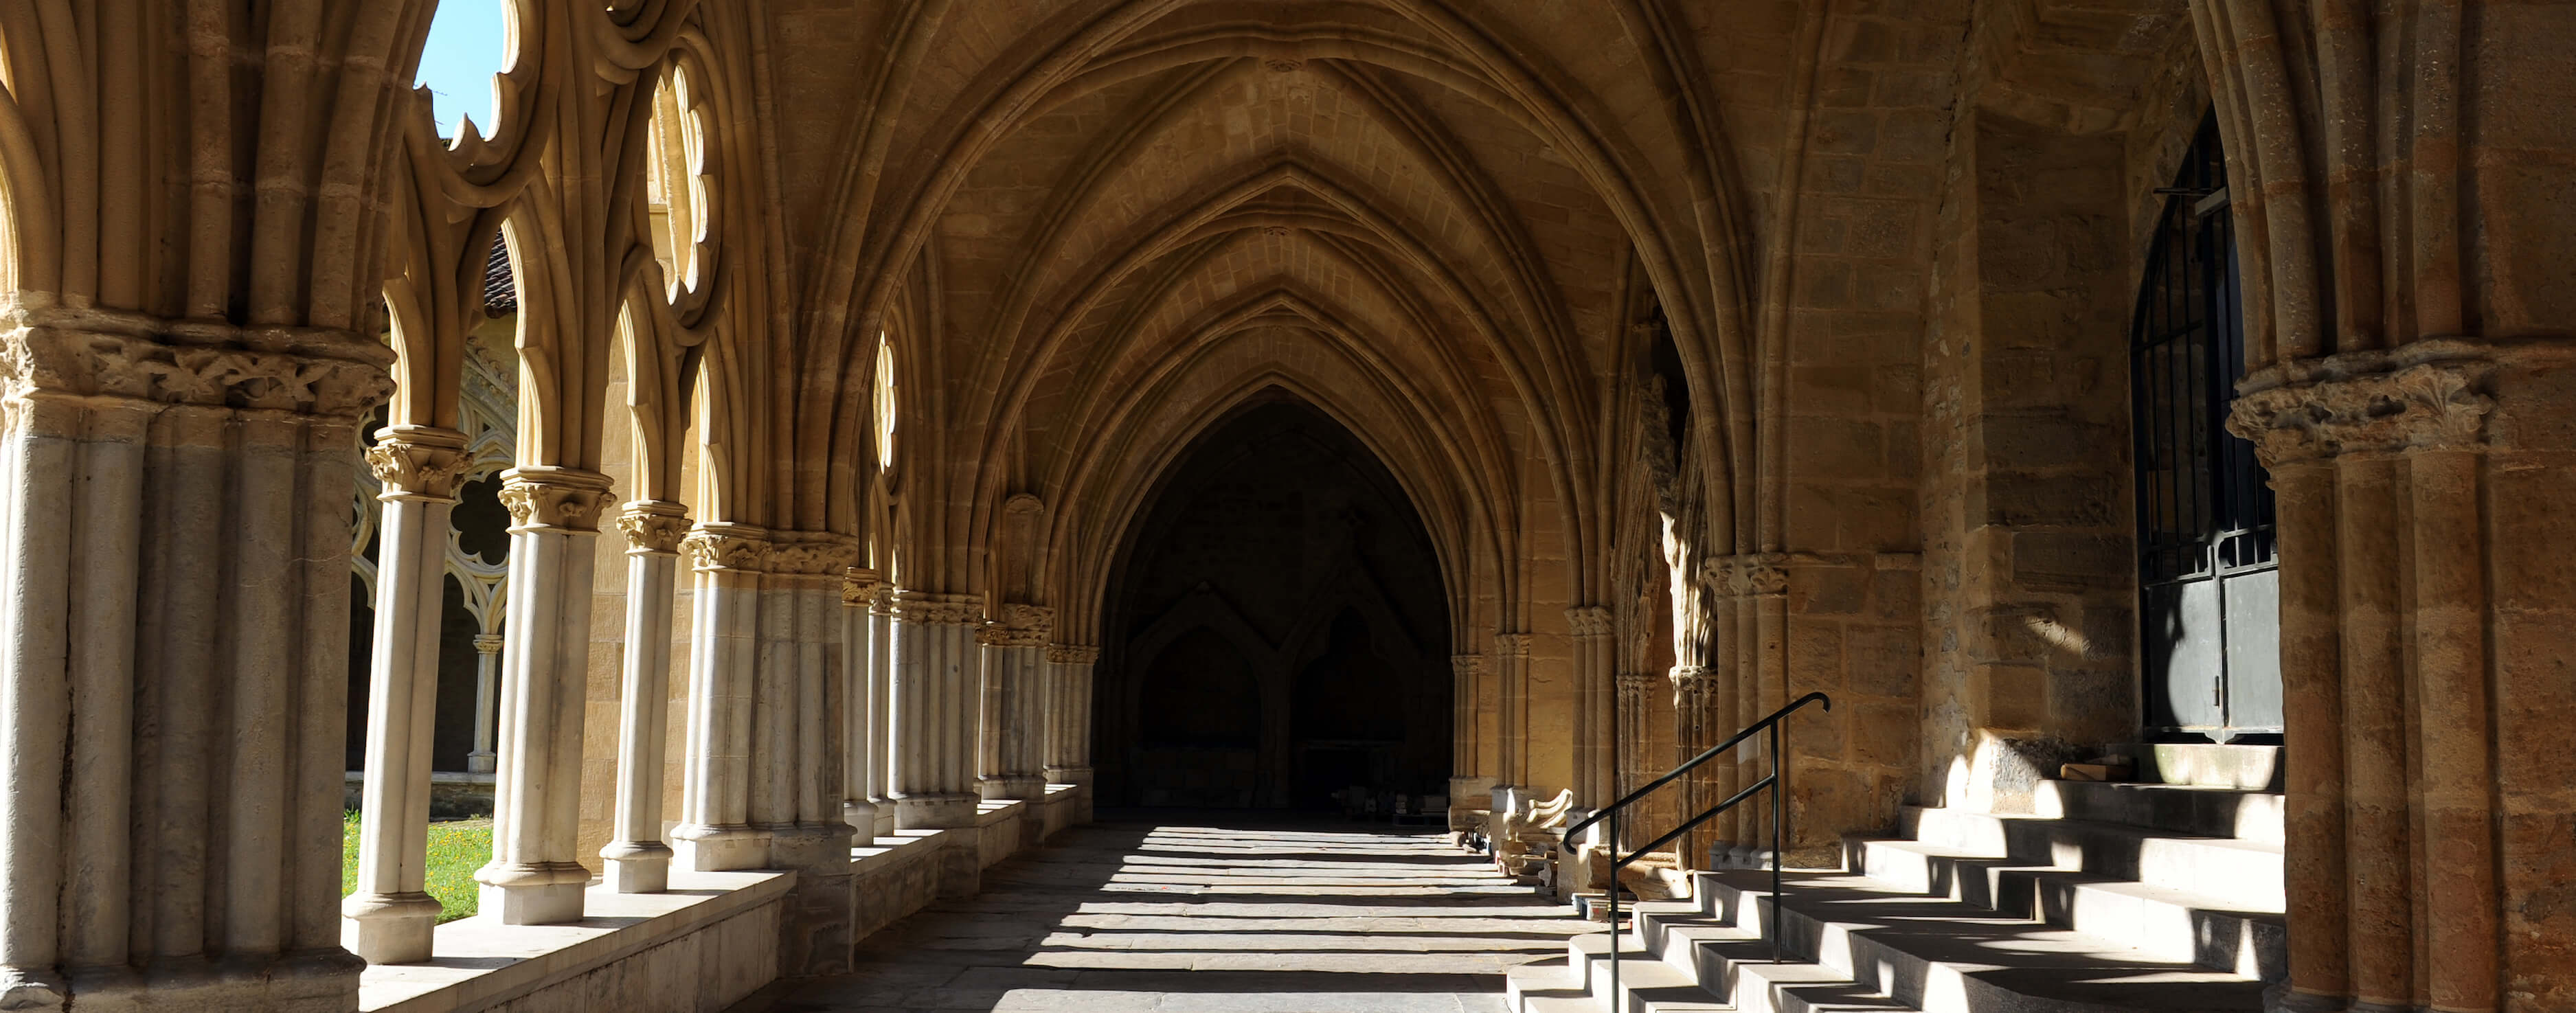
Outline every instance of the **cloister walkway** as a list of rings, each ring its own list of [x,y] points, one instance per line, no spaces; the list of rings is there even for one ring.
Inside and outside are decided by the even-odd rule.
[[[900,1010],[1139,1010],[1220,1013],[1446,1013],[1502,1011],[1502,973],[1510,966],[1563,953],[1565,936],[1588,929],[1562,907],[1447,845],[1445,834],[1324,821],[1296,823],[1239,815],[1184,819],[1156,813],[1154,820],[1114,818],[1068,831],[1055,844],[988,870],[981,895],[941,902],[865,941],[852,974],[782,986],[744,1005],[774,1013],[853,1013]]]

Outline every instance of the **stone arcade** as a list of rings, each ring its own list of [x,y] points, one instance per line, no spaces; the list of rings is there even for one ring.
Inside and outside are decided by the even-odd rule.
[[[1619,843],[1561,828],[1806,692],[1833,698],[1787,725],[1783,827],[1765,800],[1702,824],[1639,867],[1625,962],[1568,913],[1566,957],[1475,982],[1523,1012],[1701,997],[1745,1009],[2565,1011],[2576,1007],[2576,509],[2576,4],[2510,0],[513,0],[492,109],[444,139],[413,82],[436,0],[18,0],[0,4],[0,356],[7,499],[0,511],[0,1009],[252,1011],[828,1008],[900,953],[898,919],[1022,887],[1079,908],[1080,888],[1031,880],[1065,833],[1079,854],[1200,847],[1255,865],[1264,840],[1367,852],[1359,838],[1089,827],[1097,805],[1391,814],[1444,799],[1446,829],[1482,855],[1462,906],[1515,876],[1564,898],[1601,890],[1602,848],[1646,843],[1770,771],[1758,742],[1626,810]],[[433,794],[487,785],[493,816],[478,916],[442,925],[424,876]],[[1779,897],[1735,867],[1765,860],[1776,831],[1797,874]],[[1386,846],[1387,868],[1453,884],[1418,840]],[[355,886],[333,882],[353,832]]]

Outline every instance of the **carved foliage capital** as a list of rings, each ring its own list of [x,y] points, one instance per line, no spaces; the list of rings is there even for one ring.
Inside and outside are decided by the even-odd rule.
[[[505,483],[498,497],[513,519],[512,531],[549,531],[595,533],[610,490],[610,479],[596,472],[566,468],[540,466],[509,469],[503,473]]]
[[[1525,659],[1530,655],[1531,635],[1524,632],[1503,632],[1495,634],[1494,641],[1496,657],[1512,659]]]
[[[453,501],[458,480],[472,463],[464,433],[439,428],[411,426],[389,426],[379,432],[377,442],[365,449],[365,458],[372,474],[383,487],[377,498],[388,501],[405,500]]]
[[[1566,614],[1571,635],[1578,638],[1610,636],[1614,627],[1610,610],[1602,605],[1568,607]]]
[[[768,572],[786,575],[826,577],[844,573],[858,562],[860,554],[856,538],[829,532],[785,531],[770,534],[771,548],[767,563]]]
[[[979,630],[979,642],[994,646],[1009,647],[1044,647],[1051,633],[1054,616],[1053,608],[1008,602],[1001,607],[999,616]]]
[[[980,610],[980,599],[972,596],[905,590],[897,590],[892,603],[892,613],[896,620],[908,623],[938,625],[969,625],[974,623]]]
[[[842,589],[842,603],[849,607],[864,607],[869,605],[876,596],[880,581],[877,571],[870,568],[851,566],[844,571]]]
[[[624,509],[615,519],[616,527],[627,540],[629,553],[643,555],[657,554],[668,555],[678,553],[681,540],[688,532],[689,523],[680,504],[657,501],[640,501],[626,504]]]
[[[1615,684],[1618,691],[1623,697],[1640,698],[1660,680],[1654,673],[1636,672],[1623,672],[1616,675]]]
[[[710,572],[723,570],[759,572],[767,568],[772,547],[766,530],[754,526],[717,522],[698,524],[682,541],[681,550],[694,570]]]
[[[1482,654],[1454,654],[1451,659],[1453,674],[1460,679],[1472,679],[1483,671],[1484,659]]]
[[[47,396],[124,398],[158,403],[271,410],[353,420],[391,395],[394,385],[383,363],[367,359],[390,353],[345,331],[305,328],[247,328],[186,324],[94,310],[56,310],[43,323],[26,323],[0,334],[0,388],[12,401]],[[352,348],[349,358],[309,354],[304,348]]]
[[[1097,662],[1101,652],[1097,646],[1079,646],[1057,645],[1047,648],[1046,657],[1049,662],[1065,664],[1093,664]]]
[[[2236,398],[2226,424],[2228,431],[2255,444],[2258,457],[2267,468],[2354,452],[2398,450],[2413,447],[2469,447],[2483,443],[2485,418],[2494,408],[2493,398],[2477,389],[2490,365],[2479,361],[2449,361],[2418,364],[2384,372],[2337,376],[2249,391]]]

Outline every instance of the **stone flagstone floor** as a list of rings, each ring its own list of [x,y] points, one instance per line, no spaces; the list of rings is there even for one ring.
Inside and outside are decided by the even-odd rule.
[[[1500,1013],[1505,968],[1562,954],[1566,936],[1589,928],[1557,903],[1500,877],[1478,859],[1447,846],[1445,835],[1328,821],[1289,823],[1230,816],[1175,819],[1157,813],[1156,822],[1104,822],[1067,831],[1054,845],[987,870],[980,896],[935,905],[862,943],[854,974],[780,985],[737,1008],[736,1013],[866,1013],[896,1010],[1204,1011],[1208,1013]]]

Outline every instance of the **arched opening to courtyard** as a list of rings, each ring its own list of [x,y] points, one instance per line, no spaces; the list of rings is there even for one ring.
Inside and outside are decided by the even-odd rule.
[[[1103,615],[1104,642],[1094,714],[1102,805],[1420,812],[1424,798],[1446,791],[1452,742],[1450,636],[1440,563],[1430,536],[1397,477],[1346,427],[1296,396],[1272,387],[1209,427],[1178,456],[1130,525],[1109,581]]]

